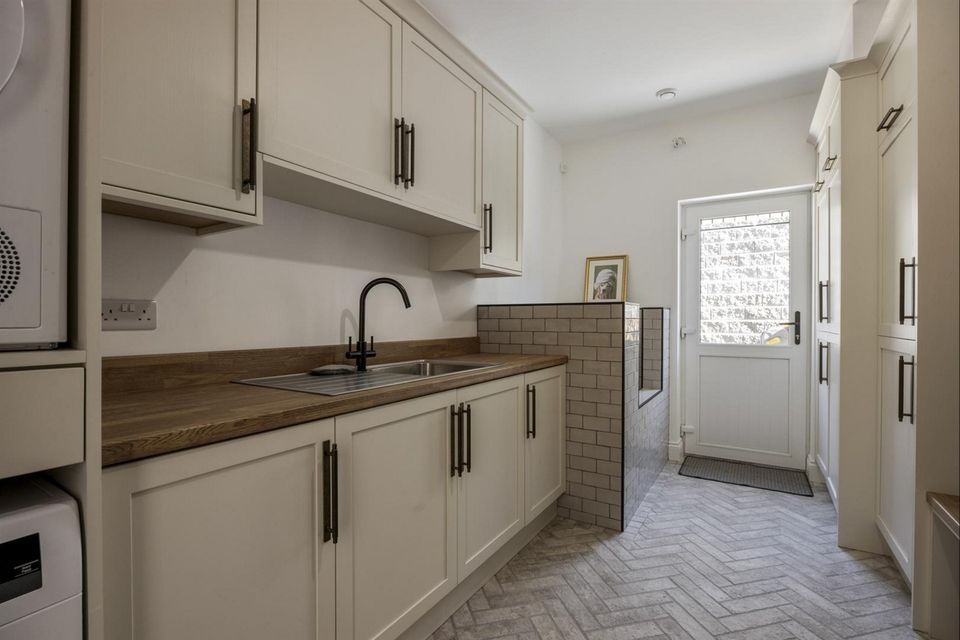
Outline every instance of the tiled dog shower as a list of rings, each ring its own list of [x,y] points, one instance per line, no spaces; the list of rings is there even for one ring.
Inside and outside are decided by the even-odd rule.
[[[489,353],[556,354],[568,356],[566,398],[567,488],[558,505],[561,516],[622,531],[666,462],[669,421],[669,362],[668,309],[644,308],[632,302],[519,305],[478,305],[478,331],[481,350]]]

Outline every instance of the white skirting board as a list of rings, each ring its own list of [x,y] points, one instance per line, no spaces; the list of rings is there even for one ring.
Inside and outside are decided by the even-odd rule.
[[[679,463],[682,462],[684,456],[683,451],[683,441],[682,438],[675,441],[668,441],[668,460],[671,462],[675,462]]]

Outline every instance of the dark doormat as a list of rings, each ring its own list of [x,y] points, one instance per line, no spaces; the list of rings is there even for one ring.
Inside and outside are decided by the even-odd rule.
[[[787,469],[742,462],[687,455],[679,471],[680,475],[697,478],[810,497],[814,495],[810,484],[805,472],[801,470]]]

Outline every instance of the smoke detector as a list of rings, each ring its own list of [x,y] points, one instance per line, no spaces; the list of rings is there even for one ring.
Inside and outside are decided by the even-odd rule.
[[[655,94],[659,101],[666,102],[674,100],[678,95],[678,89],[674,88],[663,88],[659,90]]]

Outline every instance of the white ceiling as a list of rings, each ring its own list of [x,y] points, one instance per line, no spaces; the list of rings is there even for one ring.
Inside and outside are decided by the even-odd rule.
[[[836,60],[848,26],[853,0],[417,0],[534,108],[534,118],[561,140],[568,141],[635,128],[658,121],[815,91],[824,77],[826,66]],[[662,104],[653,94],[662,87],[678,87],[678,99]]]

